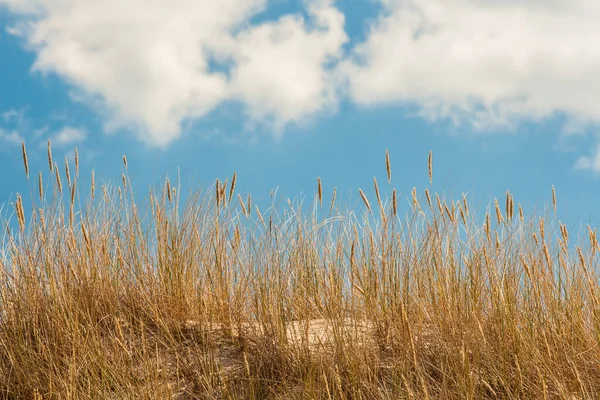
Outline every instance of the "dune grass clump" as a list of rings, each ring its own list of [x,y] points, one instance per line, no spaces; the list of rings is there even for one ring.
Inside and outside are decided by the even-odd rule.
[[[4,241],[0,250],[0,399],[335,399],[596,398],[600,392],[600,314],[596,231],[590,227],[586,240],[572,244],[565,224],[543,217],[525,220],[521,206],[516,217],[513,196],[507,193],[504,207],[496,200],[492,211],[479,222],[466,197],[448,201],[425,190],[425,203],[413,188],[409,208],[403,216],[392,180],[390,157],[386,151],[386,169],[391,201],[385,199],[375,178],[375,202],[360,188],[362,216],[335,205],[336,190],[323,207],[326,191],[319,178],[314,206],[307,211],[294,202],[261,210],[249,197],[236,192],[237,175],[180,203],[180,191],[167,179],[162,188],[152,191],[139,208],[128,181],[126,157],[121,184],[97,186],[93,175],[88,188],[80,182],[77,152],[74,171],[54,163],[48,142],[49,179],[39,175],[36,194],[26,201],[18,194],[13,217],[4,219]],[[24,144],[22,150],[26,175],[30,168]],[[432,157],[430,152],[427,167],[432,182]],[[552,187],[552,201],[556,214],[556,195]]]

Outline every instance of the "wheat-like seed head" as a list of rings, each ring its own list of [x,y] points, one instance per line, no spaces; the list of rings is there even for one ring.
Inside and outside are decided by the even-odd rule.
[[[524,223],[524,217],[522,208],[520,204],[518,204],[519,213],[519,217],[521,221],[521,223]]]
[[[168,200],[170,202],[172,202],[172,195],[170,181],[168,177],[166,180],[166,188]]]
[[[545,236],[544,221],[544,217],[540,218],[540,222],[539,229],[541,238],[544,243],[545,241]]]
[[[500,250],[500,241],[498,231],[496,231],[495,234],[495,248],[498,253]]]
[[[464,225],[466,225],[466,219],[465,214],[463,210],[463,207],[459,205],[459,212]]]
[[[25,172],[28,179],[29,179],[29,170],[27,154],[25,144],[23,140],[22,142],[22,155],[24,166]]]
[[[547,244],[545,243],[543,243],[543,248],[544,254],[547,264],[550,269],[552,268],[552,262]]]
[[[533,238],[535,243],[536,243],[536,246],[539,246],[539,241],[536,233],[534,232],[532,235]]]
[[[65,155],[65,169],[68,186],[70,187],[72,182],[71,181],[69,166],[68,159]]]
[[[486,212],[485,220],[485,224],[484,226],[486,235],[490,236],[491,227],[489,213]]]
[[[503,215],[502,217],[501,211],[499,207],[498,201],[495,197],[494,201],[497,220],[498,225],[500,225],[504,220]]]
[[[122,173],[122,181],[125,192],[127,189],[127,182],[126,177],[124,173]]]
[[[247,199],[247,204],[248,216],[252,215],[251,214],[252,209],[251,207],[252,203],[251,200],[251,196],[249,193]]]
[[[555,216],[556,214],[557,208],[556,197],[555,188],[553,184],[552,187],[552,200],[554,211]]]
[[[220,192],[220,197],[223,204],[223,206],[225,206],[227,201],[226,192],[226,188],[228,184],[228,180],[226,178],[225,182],[221,183]]]
[[[586,263],[584,257],[580,248],[578,244],[576,247],[580,262],[584,270],[587,270]]]
[[[596,254],[596,252],[600,247],[597,238],[596,230],[594,228],[593,232],[591,228],[588,224],[588,228],[590,236],[590,243],[592,250],[592,254],[593,258]],[[565,234],[567,230],[565,225]]]
[[[42,173],[40,170],[39,174],[38,185],[39,196],[40,202],[43,200],[43,180]]]
[[[317,186],[318,192],[318,198],[321,208],[322,206],[322,182],[320,177],[318,177],[318,188]]]
[[[74,181],[71,187],[71,193],[70,202],[71,206],[73,206],[75,197],[75,190],[76,184]]]
[[[229,200],[228,200],[230,203],[234,192],[237,178],[237,172],[234,172],[232,178],[231,184],[229,192]]]
[[[390,161],[389,152],[386,148],[386,168],[388,180],[388,183],[391,183],[391,166]]]
[[[79,160],[78,149],[79,148],[75,147],[74,152],[74,159],[76,171],[76,177],[80,176],[79,175]]]
[[[52,173],[53,171],[53,164],[51,148],[51,143],[50,139],[48,139],[47,146],[47,152],[49,167],[49,169]]]
[[[335,203],[336,197],[337,188],[335,186],[333,190],[332,198],[330,206],[330,214],[332,211]]]
[[[392,199],[392,207],[393,215],[396,216],[397,214],[397,196],[396,189],[393,190]]]
[[[126,170],[128,168],[128,164],[126,155],[123,155],[122,158],[123,164]]]
[[[431,210],[432,209],[433,211],[431,196],[430,198],[430,194],[427,188],[425,190],[425,194],[427,202]]]
[[[262,215],[257,205],[255,205],[255,208],[260,221],[265,229],[266,229],[266,225]]]
[[[17,217],[21,232],[24,232],[25,228],[25,218],[23,206],[22,201],[20,194],[17,194],[16,207]]]
[[[435,197],[436,195],[436,201],[437,205],[440,215],[444,213],[444,212],[440,199],[439,195],[436,192]]]
[[[93,201],[95,197],[95,174],[94,170],[92,170],[91,175],[91,197]]]
[[[59,190],[59,191],[62,195],[62,185],[60,177],[60,175],[57,163],[55,163],[54,166],[56,180]]]
[[[413,187],[412,192],[413,207],[414,206],[415,206],[420,210],[421,208],[417,198],[417,192],[416,187]],[[442,213],[444,212],[442,211],[441,211]]]
[[[81,228],[83,237],[85,242],[88,249],[91,249],[91,242],[84,222],[82,220],[81,224]]]
[[[220,187],[220,183],[219,179],[216,179],[215,186],[215,192],[217,209],[219,208],[220,204],[220,196],[221,192]]]
[[[445,202],[444,204],[444,208],[448,217],[453,224],[454,222],[454,215],[449,208]]]
[[[238,199],[243,212],[246,217],[248,217],[248,213],[242,197],[238,192]]]
[[[359,187],[359,193],[363,201],[370,213],[372,213],[372,210],[369,202],[363,191]]]
[[[377,201],[381,211],[383,208],[382,202],[380,196],[379,190],[376,178],[374,177],[373,179],[374,183],[374,187]]]
[[[432,151],[429,152],[428,161],[428,169],[430,184],[432,184]]]
[[[70,216],[69,220],[69,224],[71,228],[74,221],[74,208],[75,188],[75,182],[73,182],[73,184],[71,187],[70,207],[69,208],[70,212],[69,216]]]

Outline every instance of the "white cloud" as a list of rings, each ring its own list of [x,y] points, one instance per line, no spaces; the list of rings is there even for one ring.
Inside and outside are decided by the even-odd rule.
[[[79,143],[83,142],[86,138],[87,134],[83,130],[69,126],[65,126],[59,131],[51,138],[51,142],[59,147],[65,147],[73,145]]]
[[[343,28],[344,16],[334,7],[311,4],[309,11],[315,22],[317,29],[309,30],[300,16],[287,16],[277,21],[250,28],[236,36],[233,53],[236,62],[231,74],[231,89],[233,95],[242,99],[249,107],[251,115],[254,119],[272,118],[276,125],[299,120],[306,116],[335,105],[336,101],[336,87],[330,73],[322,67],[327,62],[339,59],[342,55],[341,46],[348,40]]]
[[[597,145],[592,156],[582,156],[576,161],[575,165],[575,169],[582,170],[591,170],[596,174],[600,174],[600,145]]]
[[[24,116],[25,112],[23,109],[19,110],[14,109],[10,109],[6,111],[5,111],[0,114],[5,123],[9,122],[14,119],[18,122],[22,122],[24,120]]]
[[[258,25],[250,25],[248,21],[266,8],[267,0],[17,0],[1,0],[14,14],[22,16],[20,22],[11,29],[12,34],[20,34],[37,53],[34,68],[39,71],[56,73],[70,82],[92,104],[99,105],[107,118],[106,128],[110,130],[125,126],[131,128],[144,140],[155,145],[165,145],[180,135],[183,120],[202,117],[227,100],[242,100],[253,119],[270,120],[280,125],[298,121],[334,103],[334,89],[325,64],[339,55],[346,38],[343,28],[344,16],[326,0],[306,0],[312,24],[307,24],[296,14]],[[225,63],[231,75],[211,68],[216,61]]]
[[[385,10],[373,25],[365,42],[355,46],[352,59],[339,67],[349,81],[349,93],[355,101],[367,105],[386,103],[417,104],[424,115],[435,118],[448,117],[462,121],[469,121],[480,127],[492,124],[509,124],[522,119],[542,119],[560,111],[577,122],[566,127],[569,132],[578,125],[584,127],[587,122],[600,122],[600,74],[600,54],[597,50],[600,39],[600,3],[592,0],[380,0]]]
[[[0,142],[11,145],[20,145],[21,143],[24,139],[23,138],[17,131],[13,130],[7,130],[0,128]]]

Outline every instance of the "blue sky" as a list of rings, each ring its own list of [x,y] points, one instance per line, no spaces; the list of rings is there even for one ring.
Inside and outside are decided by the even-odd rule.
[[[503,201],[507,188],[528,214],[550,202],[552,184],[557,188],[558,217],[570,227],[600,222],[598,175],[600,171],[597,130],[600,108],[595,101],[600,94],[599,66],[600,6],[588,0],[556,0],[542,6],[539,1],[395,0],[332,1],[242,0],[203,1],[179,0],[103,0],[0,0],[0,204],[13,200],[17,192],[28,194],[35,185],[24,178],[19,143],[26,141],[32,171],[42,170],[47,177],[46,140],[52,139],[55,161],[71,155],[73,147],[78,146],[84,178],[94,169],[97,176],[119,182],[122,154],[128,157],[130,174],[139,197],[168,174],[173,180],[180,170],[182,185],[200,189],[238,173],[238,191],[267,202],[270,190],[279,187],[279,196],[313,198],[318,177],[322,178],[327,196],[336,185],[339,199],[359,202],[358,187],[372,194],[372,176],[385,183],[385,149],[390,149],[395,187],[407,196],[415,186],[421,195],[428,185],[427,158],[430,149],[434,155],[433,191],[453,192],[455,200],[468,191],[475,206],[486,207],[495,196]]]

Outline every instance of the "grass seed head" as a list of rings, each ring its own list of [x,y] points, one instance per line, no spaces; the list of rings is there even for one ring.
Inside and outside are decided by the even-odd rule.
[[[53,172],[53,166],[54,166],[52,158],[51,143],[50,139],[48,139],[47,146],[47,153],[49,168],[50,171]]]
[[[322,188],[322,182],[320,177],[318,177],[318,185],[317,189],[318,196],[318,200],[320,204],[321,207],[322,205],[322,193],[323,195]]]
[[[22,155],[24,166],[25,172],[28,179],[29,179],[29,171],[28,160],[27,156],[26,147],[24,141],[22,141]]]
[[[428,172],[429,176],[430,184],[432,184],[432,151],[429,152],[428,161]]]
[[[237,172],[234,172],[232,178],[231,184],[229,192],[229,200],[227,201],[231,202],[235,188],[237,177]]]
[[[369,202],[363,191],[359,187],[359,193],[363,201],[370,213],[372,213],[372,210]]]
[[[335,186],[333,190],[332,198],[330,206],[330,214],[332,211],[335,203],[336,197],[337,188]]]
[[[58,167],[57,163],[55,163],[54,166],[54,168],[56,180],[57,185],[59,189],[59,191],[62,195],[62,184]]]
[[[248,213],[242,197],[238,192],[238,197],[239,203],[245,216],[248,217]]]
[[[76,173],[76,177],[80,176],[79,175],[79,160],[78,149],[79,148],[75,147],[74,152],[74,158]]]
[[[65,170],[68,186],[70,187],[72,182],[71,181],[69,166],[68,159],[65,155]]]
[[[388,183],[391,183],[391,166],[390,161],[389,152],[386,148],[386,169],[388,181]]]
[[[40,170],[39,174],[38,185],[39,196],[40,202],[43,201],[43,180],[42,173]]]

